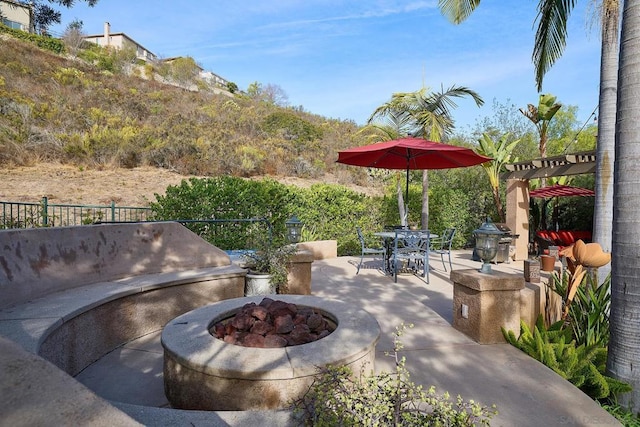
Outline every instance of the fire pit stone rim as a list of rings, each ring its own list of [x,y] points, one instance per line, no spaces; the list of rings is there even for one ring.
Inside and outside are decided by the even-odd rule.
[[[274,295],[273,299],[316,308],[328,314],[329,318],[336,321],[337,327],[331,334],[317,341],[301,345],[279,348],[253,348],[228,344],[212,336],[208,330],[215,319],[219,319],[250,302],[260,303],[264,296],[238,298],[226,300],[194,310],[174,319],[165,326],[162,333],[162,344],[164,348],[165,357],[170,357],[192,370],[210,375],[230,378],[253,379],[287,379],[316,373],[315,366],[323,366],[329,358],[332,363],[348,364],[368,353],[379,342],[380,328],[375,318],[364,310],[342,301],[306,295]],[[216,363],[209,363],[215,359]]]

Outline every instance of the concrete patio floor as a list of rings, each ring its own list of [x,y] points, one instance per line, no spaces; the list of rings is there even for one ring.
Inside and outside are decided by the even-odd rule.
[[[393,349],[393,334],[400,324],[414,324],[413,328],[407,329],[402,337],[403,351],[412,381],[427,387],[434,385],[439,392],[447,391],[454,396],[459,394],[466,400],[472,399],[485,405],[497,405],[498,415],[492,419],[491,426],[563,426],[620,425],[617,420],[579,390],[546,367],[508,344],[480,345],[452,327],[453,286],[438,257],[431,256],[430,284],[421,278],[408,274],[399,275],[397,283],[380,271],[381,260],[367,259],[359,274],[355,275],[358,257],[344,257],[315,261],[312,265],[312,295],[337,299],[360,306],[376,317],[383,332],[376,348],[376,371],[394,371],[394,359],[384,353]],[[101,396],[133,416],[144,409],[136,405],[169,408],[164,395],[162,373],[162,349],[157,331],[118,348],[84,370],[75,378]],[[274,415],[270,420],[268,414],[248,418],[237,415],[226,417],[220,425],[281,425],[285,418]],[[455,251],[452,256],[453,269],[479,268],[480,263],[471,260],[471,251]],[[493,265],[494,270],[522,274],[522,261]],[[171,420],[168,416],[164,421],[170,426]]]

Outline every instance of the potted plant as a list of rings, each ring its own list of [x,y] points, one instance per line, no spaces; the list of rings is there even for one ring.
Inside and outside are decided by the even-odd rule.
[[[249,272],[246,277],[245,296],[264,295],[273,294],[286,291],[287,284],[288,270],[292,257],[295,251],[295,246],[289,245],[280,247],[275,245],[270,242],[265,242],[253,251],[248,251],[244,255]]]

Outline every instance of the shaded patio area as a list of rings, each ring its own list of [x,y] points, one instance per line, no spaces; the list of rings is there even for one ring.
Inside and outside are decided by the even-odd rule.
[[[376,349],[376,370],[394,370],[394,359],[384,354],[392,349],[393,333],[401,323],[415,325],[402,338],[408,369],[414,382],[426,386],[434,385],[440,393],[447,391],[453,396],[460,395],[466,400],[473,399],[485,405],[496,404],[499,413],[492,421],[492,426],[588,425],[618,425],[617,421],[579,390],[546,367],[508,344],[480,345],[452,327],[453,286],[437,257],[433,257],[429,285],[422,278],[407,274],[400,275],[397,283],[382,273],[380,259],[368,259],[356,277],[356,268],[360,257],[342,257],[315,261],[312,265],[312,295],[338,299],[364,308],[377,319],[383,333]],[[117,349],[83,371],[76,378],[99,395],[112,401],[120,408],[135,418],[144,412],[139,405],[168,407],[163,391],[162,354],[158,331]],[[260,412],[251,414],[251,421],[263,425],[286,425],[288,418],[281,413]],[[471,260],[471,251],[454,251],[452,255],[453,269],[479,268],[480,263]],[[494,265],[494,270],[522,274],[523,263],[519,261]],[[232,413],[224,415],[224,425],[248,425],[246,415]]]

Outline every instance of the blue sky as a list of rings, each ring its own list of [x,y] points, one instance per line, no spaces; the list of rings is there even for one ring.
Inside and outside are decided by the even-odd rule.
[[[436,0],[413,1],[303,0],[283,0],[261,1],[252,0],[218,1],[100,0],[92,9],[80,0],[72,9],[62,10],[63,24],[50,29],[60,34],[72,19],[82,20],[86,34],[102,34],[104,21],[110,22],[112,32],[123,32],[160,57],[191,56],[204,68],[234,82],[243,90],[253,82],[278,85],[287,93],[291,105],[302,105],[306,111],[332,118],[352,120],[363,125],[375,108],[390,99],[392,93],[417,90],[424,86],[437,90],[455,85],[470,87],[485,99],[485,106],[479,109],[470,99],[462,99],[453,113],[457,128],[463,131],[480,119],[492,115],[492,100],[522,107],[538,101],[531,60],[537,0],[485,0],[467,21],[457,26],[450,23],[439,13]],[[590,30],[591,12],[582,8],[590,2],[579,2],[570,19],[568,43],[564,55],[546,76],[542,92],[555,94],[561,104],[578,106],[578,118],[581,123],[589,118],[598,101],[600,43],[597,23]]]

